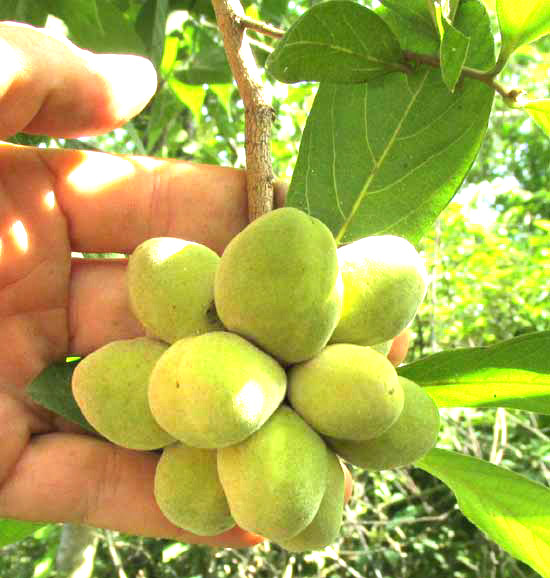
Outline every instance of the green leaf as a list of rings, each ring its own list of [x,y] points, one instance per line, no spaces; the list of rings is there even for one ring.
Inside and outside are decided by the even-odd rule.
[[[43,526],[43,524],[4,518],[0,518],[0,547],[2,547],[19,541],[30,535]]]
[[[451,22],[445,17],[442,18],[443,34],[440,52],[441,70],[443,81],[451,92],[454,92],[456,85],[460,78],[467,57],[470,41],[468,37],[459,30],[453,26]]]
[[[496,7],[502,39],[501,54],[498,61],[503,63],[519,46],[530,43],[545,35],[550,33],[550,0],[497,0]]]
[[[374,12],[356,3],[345,0],[339,0],[320,3],[314,6],[295,22],[285,35],[267,61],[267,69],[276,79],[286,83],[293,83],[301,81],[319,81],[353,83],[364,82],[396,70],[404,70],[401,60],[401,51],[398,39],[384,21]]]
[[[0,20],[7,20],[27,23],[32,25],[41,27],[45,24],[48,14],[48,9],[44,4],[33,0],[3,0],[0,4]]]
[[[455,493],[459,507],[464,515],[507,552],[530,566],[545,578],[550,578],[550,489],[527,478],[479,459],[440,449],[434,449],[415,464],[441,480]]]
[[[493,99],[494,91],[486,85],[468,78],[454,94],[450,94],[438,70],[422,67],[412,75],[391,74],[361,85],[338,85],[321,83],[304,130],[297,162],[289,189],[287,204],[303,209],[327,224],[339,243],[352,241],[367,235],[393,233],[417,242],[429,228],[455,194],[476,156],[485,133]],[[459,30],[471,30],[471,47],[469,59],[470,65],[490,65],[494,62],[493,41],[488,18],[482,5],[476,1],[465,1],[460,8],[454,23]]]
[[[440,44],[439,36],[430,11],[425,0],[410,0],[406,2],[390,0],[385,0],[382,5],[376,11],[385,21],[399,39],[402,50],[412,51],[429,54],[438,52]]]
[[[399,368],[397,373],[423,386],[440,407],[508,407],[546,414],[550,414],[550,331],[523,335],[489,347],[450,350],[438,353]]]
[[[206,93],[206,90],[201,86],[196,86],[184,83],[172,77],[169,81],[170,87],[181,102],[189,108],[193,114],[196,120],[199,120],[202,114],[202,107]]]
[[[149,57],[158,71],[162,60],[165,43],[165,36],[166,24],[169,8],[169,0],[148,0],[141,9],[136,20],[136,29],[145,45]]]
[[[70,37],[79,47],[102,53],[132,53],[147,56],[147,51],[144,44],[132,24],[115,5],[107,0],[48,0],[52,3],[51,11],[65,22],[70,32]]]
[[[179,81],[186,84],[198,85],[209,84],[220,84],[231,83],[233,78],[229,64],[223,47],[219,44],[206,32],[201,29],[193,30],[193,39],[194,49],[190,59],[185,63],[185,68],[176,70],[174,74]]]
[[[95,432],[94,428],[85,419],[76,403],[72,394],[71,383],[72,374],[79,360],[73,360],[68,362],[56,363],[49,366],[43,371],[31,382],[27,388],[27,393],[34,401],[53,412],[77,424],[91,432]]]
[[[539,127],[550,137],[550,99],[542,99],[536,100],[526,101],[523,107]]]

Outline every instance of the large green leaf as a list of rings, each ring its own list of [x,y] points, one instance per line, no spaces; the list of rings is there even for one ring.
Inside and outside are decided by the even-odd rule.
[[[441,352],[399,368],[399,374],[423,386],[440,407],[504,407],[521,409],[550,415],[550,331],[538,333],[528,334],[502,342],[494,346],[452,350]]]
[[[506,551],[529,565],[545,578],[550,578],[550,489],[527,478],[479,459],[440,449],[434,449],[415,464],[447,484],[456,496],[459,507],[466,517]]]
[[[455,194],[476,156],[485,133],[494,93],[488,86],[468,78],[451,95],[442,80],[440,71],[422,67],[412,75],[391,74],[361,85],[347,85],[321,84],[303,134],[298,158],[289,189],[287,204],[303,209],[327,224],[339,243],[352,241],[367,235],[390,233],[404,236],[414,242],[420,239]],[[455,19],[455,26],[471,36],[470,65],[490,66],[494,60],[493,42],[488,17],[481,3],[473,0],[462,3]]]
[[[43,524],[4,518],[0,518],[0,547],[2,547],[16,542],[34,533],[38,529],[43,526]]]
[[[343,0],[322,2],[314,6],[293,24],[267,60],[268,71],[278,80],[287,83],[302,81],[353,82],[364,82],[393,71],[403,69],[401,49],[397,38],[381,17],[371,10],[351,1]]]
[[[521,45],[530,43],[543,36],[550,33],[550,0],[497,0],[496,7],[502,39],[500,62],[504,60]]]
[[[74,360],[62,363],[56,363],[49,366],[44,370],[31,382],[27,388],[27,393],[34,401],[53,412],[64,417],[69,420],[92,432],[95,432],[94,428],[87,422],[76,403],[72,394],[71,383],[72,374],[79,360]]]

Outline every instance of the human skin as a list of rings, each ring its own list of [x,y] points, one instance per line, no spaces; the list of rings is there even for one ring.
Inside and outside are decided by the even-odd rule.
[[[247,225],[247,201],[244,172],[233,169],[175,161],[79,151],[36,149],[0,143],[0,440],[0,517],[47,522],[70,522],[117,530],[125,533],[237,548],[250,546],[263,539],[237,528],[215,537],[198,537],[174,527],[161,513],[153,498],[154,470],[159,457],[153,453],[128,450],[84,434],[77,427],[34,404],[25,394],[25,386],[47,366],[70,355],[85,355],[116,339],[127,339],[143,335],[143,330],[129,310],[125,282],[126,260],[71,260],[71,252],[131,252],[141,241],[156,236],[174,236],[201,243],[220,254],[230,239]],[[156,89],[156,78],[150,62],[134,56],[93,55],[35,28],[0,22],[0,140],[21,131],[63,137],[101,134],[125,123],[145,106]],[[276,205],[283,205],[284,186],[277,186]],[[346,495],[351,494],[351,476],[346,472]]]

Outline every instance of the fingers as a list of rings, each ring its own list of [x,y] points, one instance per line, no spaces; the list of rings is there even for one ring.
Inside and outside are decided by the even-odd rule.
[[[407,355],[410,343],[410,333],[408,329],[406,329],[398,335],[393,341],[389,352],[387,357],[392,364],[397,367],[403,362]]]
[[[126,157],[79,151],[40,150],[31,149],[33,154],[38,154],[54,176],[56,197],[69,222],[72,250],[88,252],[130,252],[143,240],[156,236],[175,236],[202,243],[220,253],[231,238],[247,224],[247,200],[244,172],[236,169],[177,161],[164,161],[141,157]]]
[[[148,60],[134,55],[97,55],[80,49],[62,37],[56,37],[50,32],[22,24],[3,22],[0,26],[0,137],[5,138],[18,132],[40,133],[52,136],[69,137],[98,134],[103,133],[123,124],[142,110],[155,92],[157,83],[155,69]]]
[[[34,437],[21,456],[16,467],[0,487],[0,516],[36,521],[71,522],[151,537],[160,537],[218,546],[247,547],[262,541],[261,537],[236,528],[215,537],[198,537],[173,526],[163,515],[156,504],[153,494],[154,474],[158,457],[152,453],[127,450],[88,436],[65,434],[47,434]]]

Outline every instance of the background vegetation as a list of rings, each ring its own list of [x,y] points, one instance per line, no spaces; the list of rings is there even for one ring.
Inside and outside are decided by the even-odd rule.
[[[421,242],[432,280],[428,296],[411,330],[414,338],[408,361],[442,349],[494,343],[523,333],[550,329],[548,304],[550,296],[550,141],[522,112],[505,107],[497,98],[486,138],[478,158],[459,194],[441,215],[432,233]],[[355,468],[355,494],[346,508],[344,527],[339,542],[321,552],[294,556],[267,542],[249,550],[221,550],[94,530],[83,537],[92,564],[90,573],[95,577],[270,577],[274,576],[365,577],[535,577],[537,573],[500,550],[462,516],[448,487],[424,472],[413,468],[372,474]],[[174,0],[167,2],[132,0],[96,0],[101,29],[90,28],[89,13],[81,7],[87,0],[71,2],[56,0],[35,4],[14,0],[2,1],[0,18],[61,27],[80,45],[98,51],[133,51],[151,56],[159,72],[159,91],[145,111],[127,126],[102,137],[70,141],[16,135],[15,142],[45,146],[96,148],[108,152],[145,154],[240,167],[244,166],[243,108],[228,67],[208,0]],[[482,410],[459,409],[443,410],[444,423],[439,446],[478,456],[550,485],[550,418],[508,409]],[[273,93],[276,117],[272,145],[274,168],[279,178],[289,179],[295,163],[302,131],[317,85],[284,85],[264,78]],[[0,576],[17,578],[67,576],[59,561],[61,536],[71,534],[71,527],[51,524],[19,543],[0,549]],[[550,98],[550,36],[520,50],[500,78],[505,86],[527,85],[538,98]],[[315,1],[259,0],[245,3],[249,15],[285,29]],[[262,63],[276,41],[252,32],[258,62]],[[153,25],[162,8],[168,16],[166,41],[160,46]]]

